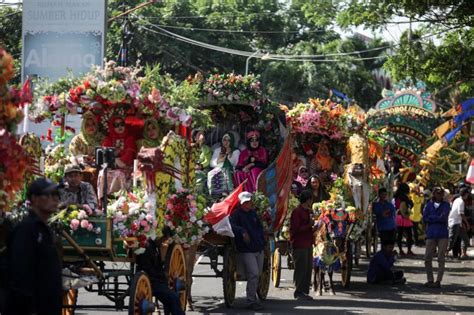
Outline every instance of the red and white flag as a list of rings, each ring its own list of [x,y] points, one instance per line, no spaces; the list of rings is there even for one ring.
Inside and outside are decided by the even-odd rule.
[[[212,225],[214,231],[218,234],[227,236],[234,237],[230,223],[229,218],[233,212],[236,206],[239,202],[238,196],[243,190],[245,182],[243,182],[228,196],[222,201],[212,205],[210,212],[207,213],[203,219]]]
[[[474,159],[472,159],[466,177],[466,182],[471,183],[469,184],[474,184]]]

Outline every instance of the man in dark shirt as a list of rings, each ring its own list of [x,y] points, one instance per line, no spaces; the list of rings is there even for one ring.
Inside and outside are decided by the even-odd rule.
[[[376,217],[376,226],[381,242],[395,240],[396,236],[396,210],[393,204],[387,200],[387,190],[384,188],[380,188],[378,193],[379,199],[378,201],[373,203],[372,210]]]
[[[241,192],[239,196],[240,205],[238,205],[231,217],[231,224],[233,232],[235,236],[235,243],[237,251],[237,259],[245,269],[245,275],[247,282],[246,291],[247,303],[247,307],[253,310],[259,310],[263,309],[262,305],[257,302],[256,292],[258,287],[259,277],[262,272],[263,268],[264,255],[263,251],[265,243],[263,226],[255,210],[251,200],[252,194],[248,192]]]
[[[138,271],[142,270],[146,272],[151,282],[153,294],[163,305],[165,315],[171,314],[174,315],[184,315],[184,312],[181,308],[179,297],[177,293],[168,287],[168,278],[165,273],[164,269],[164,265],[161,258],[160,247],[164,240],[165,240],[171,236],[171,232],[168,227],[163,230],[163,236],[155,240],[149,239],[144,253],[136,256],[137,270]]]
[[[398,284],[403,284],[407,281],[403,276],[403,271],[393,271],[392,269],[395,261],[394,248],[395,240],[384,240],[382,244],[382,249],[374,255],[370,262],[367,274],[367,282],[373,284],[387,284],[391,285]]]
[[[308,190],[304,190],[299,197],[300,205],[292,211],[290,225],[290,238],[293,249],[293,257],[295,265],[294,273],[294,277],[296,288],[293,296],[297,299],[305,299],[309,300],[313,299],[309,295],[309,289],[311,280],[312,268],[312,257],[313,235],[313,230],[314,222],[311,216],[311,210],[313,198],[312,192]]]
[[[45,315],[54,315],[61,314],[62,298],[61,264],[54,241],[54,235],[47,224],[47,220],[57,209],[57,185],[46,178],[39,178],[31,183],[28,190],[27,197],[30,202],[29,215],[19,223],[14,229],[8,243],[8,281],[7,314],[24,315],[28,314]]]

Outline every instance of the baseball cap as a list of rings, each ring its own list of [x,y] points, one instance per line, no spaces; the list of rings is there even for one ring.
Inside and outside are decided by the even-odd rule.
[[[79,165],[71,164],[72,165],[67,165],[65,168],[64,174],[66,175],[67,174],[75,172],[79,172],[82,173],[82,170]]]
[[[59,185],[55,183],[49,179],[43,177],[35,180],[30,184],[28,190],[27,194],[27,198],[29,199],[34,195],[46,195],[56,191]]]
[[[250,192],[243,192],[238,195],[238,197],[241,204],[242,204],[246,202],[251,201],[252,195]]]

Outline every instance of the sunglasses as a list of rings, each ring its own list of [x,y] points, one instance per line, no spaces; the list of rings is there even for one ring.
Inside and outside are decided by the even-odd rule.
[[[113,126],[116,128],[120,127],[124,127],[125,125],[125,123],[123,122],[116,122],[112,124],[114,125]]]
[[[259,142],[259,139],[257,138],[252,138],[251,137],[250,142]]]
[[[308,170],[306,169],[302,169],[301,171],[300,169],[300,173],[308,173]]]

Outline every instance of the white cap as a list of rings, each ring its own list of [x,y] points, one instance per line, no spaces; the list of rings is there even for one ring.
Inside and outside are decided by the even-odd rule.
[[[250,192],[241,192],[238,196],[240,203],[241,204],[242,204],[246,202],[251,201],[252,195]]]

